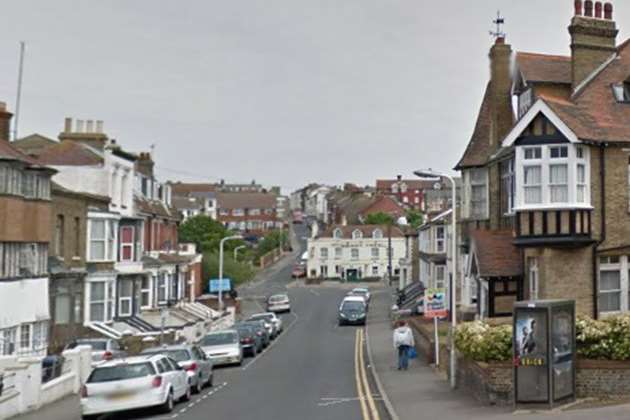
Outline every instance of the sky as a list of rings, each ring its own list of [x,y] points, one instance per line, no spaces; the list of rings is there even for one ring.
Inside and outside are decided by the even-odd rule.
[[[147,151],[153,144],[158,176],[163,180],[251,182],[280,185],[286,193],[312,182],[340,185],[346,182],[373,185],[376,178],[412,177],[412,170],[428,167],[448,171],[458,162],[470,137],[488,75],[488,52],[493,40],[489,33],[498,8],[506,20],[507,41],[515,50],[568,55],[570,42],[567,27],[573,12],[573,0],[169,0],[23,0],[4,3],[0,21],[0,100],[14,110],[20,40],[27,43],[18,137],[36,133],[56,138],[66,118],[104,120],[106,133],[129,151]],[[630,3],[616,0],[614,15],[620,29],[619,43],[630,36]]]

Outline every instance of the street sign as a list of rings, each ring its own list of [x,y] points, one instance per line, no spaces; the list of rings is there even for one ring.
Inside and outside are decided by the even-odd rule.
[[[445,318],[448,313],[446,307],[446,293],[445,289],[441,288],[427,288],[425,292],[424,301],[425,308],[424,309],[424,317],[429,319],[434,318]]]
[[[212,293],[222,292],[226,292],[231,290],[231,281],[228,277],[223,279],[210,279],[209,284],[209,292]]]

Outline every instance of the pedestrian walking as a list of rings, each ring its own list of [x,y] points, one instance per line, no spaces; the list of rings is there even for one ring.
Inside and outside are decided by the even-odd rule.
[[[393,333],[393,340],[394,348],[397,349],[398,355],[398,370],[408,370],[409,350],[415,345],[412,331],[405,321],[400,321]]]

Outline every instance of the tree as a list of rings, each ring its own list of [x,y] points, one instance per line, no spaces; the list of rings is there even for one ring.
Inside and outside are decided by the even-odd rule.
[[[408,210],[406,214],[406,218],[409,225],[413,228],[417,228],[423,224],[424,220],[424,216],[422,212],[415,210]]]
[[[372,213],[367,215],[365,219],[365,224],[372,225],[393,225],[395,221],[393,217],[389,214],[382,212],[378,212],[376,213]]]
[[[205,215],[198,215],[188,219],[179,226],[179,238],[180,242],[191,242],[196,244],[199,251],[218,251],[221,239],[232,234],[229,230],[225,228],[222,224]],[[224,249],[228,251],[233,249],[237,246],[244,245],[245,241],[226,241]]]

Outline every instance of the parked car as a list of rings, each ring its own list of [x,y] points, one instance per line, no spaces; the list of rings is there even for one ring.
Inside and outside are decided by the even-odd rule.
[[[361,296],[365,297],[366,303],[367,301],[368,305],[371,299],[371,295],[368,288],[364,288],[358,287],[360,288],[355,288],[351,290],[348,294],[348,295],[353,296]]]
[[[255,357],[259,351],[262,351],[263,345],[262,344],[263,338],[256,334],[256,328],[252,325],[242,324],[238,324],[233,327],[239,332],[240,342],[244,352],[245,353],[252,357]]]
[[[348,324],[358,324],[365,325],[366,321],[367,306],[363,297],[353,296],[346,296],[340,305],[338,312],[338,321],[340,326]]]
[[[267,302],[267,311],[276,313],[283,312],[290,312],[291,308],[289,296],[286,294],[278,294],[270,296]]]
[[[293,267],[292,274],[292,278],[299,278],[306,277],[306,266],[302,264],[297,264]]]
[[[169,357],[177,362],[179,366],[183,368],[187,373],[192,390],[196,393],[200,393],[204,386],[212,386],[213,380],[213,366],[212,362],[199,347],[192,345],[172,345],[150,348],[144,350],[139,354],[144,355],[150,355],[161,354]]]
[[[64,350],[73,349],[80,345],[92,347],[92,362],[101,362],[128,356],[126,352],[120,345],[117,340],[109,338],[80,338],[73,341],[66,346]]]
[[[210,333],[203,337],[199,343],[199,345],[215,366],[221,365],[232,364],[241,365],[243,360],[243,349],[241,345],[238,331],[234,329],[229,329]]]
[[[255,330],[257,336],[261,339],[263,348],[266,348],[270,344],[271,338],[267,329],[265,325],[266,325],[265,321],[260,320],[258,321],[247,321],[240,323],[243,325],[247,325],[252,326]]]
[[[90,419],[102,414],[156,406],[159,406],[164,413],[168,413],[173,410],[175,401],[190,399],[191,392],[189,379],[186,373],[174,360],[162,355],[153,355],[149,356],[136,356],[131,358],[108,361],[96,366],[81,389],[81,411],[83,419]]]
[[[271,329],[270,334],[272,339],[279,335],[283,329],[283,325],[282,321],[275,313],[271,312],[265,312],[261,313],[255,314],[249,317],[248,320],[262,320],[271,325]]]
[[[366,307],[366,311],[369,310],[369,300],[368,296],[362,293],[356,293],[353,291],[352,291],[347,294],[347,297],[352,297],[356,298],[361,299],[364,301]]]

